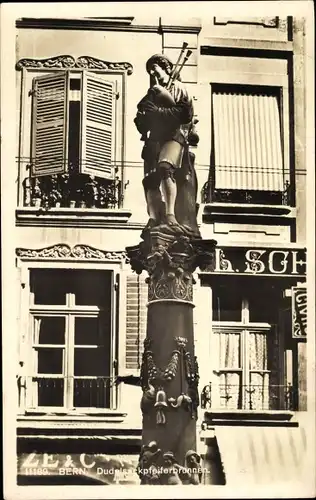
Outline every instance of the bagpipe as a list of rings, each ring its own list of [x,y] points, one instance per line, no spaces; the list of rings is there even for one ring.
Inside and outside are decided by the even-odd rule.
[[[166,87],[158,86],[157,78],[152,87],[148,89],[147,93],[139,102],[137,106],[137,114],[134,121],[137,128],[141,134],[141,140],[145,141],[147,137],[147,133],[149,129],[147,121],[145,117],[146,114],[144,108],[148,102],[153,102],[158,106],[167,107],[171,107],[176,104],[170,92],[171,87],[175,80],[179,79],[181,71],[192,53],[191,49],[186,51],[188,43],[184,41],[176,63],[173,67],[168,80]],[[194,123],[198,123],[196,119]]]

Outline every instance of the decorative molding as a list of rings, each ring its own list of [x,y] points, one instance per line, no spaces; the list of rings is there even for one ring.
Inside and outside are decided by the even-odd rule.
[[[218,17],[214,17],[214,25],[225,25],[229,24],[250,25],[257,25],[262,26],[266,28],[278,28],[279,24],[279,17],[266,17],[262,18],[252,17],[238,18]]]
[[[27,58],[20,59],[16,64],[16,70],[22,70],[22,68],[54,69],[69,69],[73,68],[88,69],[95,69],[120,72],[125,70],[129,76],[133,73],[133,65],[127,62],[113,62],[107,61],[91,56],[80,56],[76,59],[70,55],[61,55],[43,59]]]
[[[127,257],[125,251],[106,251],[94,248],[88,245],[80,244],[71,247],[66,244],[59,244],[39,249],[16,248],[16,255],[23,260],[31,260],[54,259],[52,260],[61,259],[86,260],[120,261],[126,261]]]
[[[237,57],[241,57],[254,56],[258,58],[264,58],[268,57],[274,59],[288,59],[289,54],[293,52],[293,41],[269,40],[241,39],[221,37],[205,37],[202,44],[200,46],[200,55],[217,55]]]
[[[116,18],[83,18],[79,19],[51,18],[21,18],[16,21],[16,27],[24,29],[36,29],[75,30],[98,31],[115,31],[138,32],[151,32],[158,33],[159,26],[157,18],[157,24],[147,25],[136,25],[132,24],[134,18],[130,17]]]

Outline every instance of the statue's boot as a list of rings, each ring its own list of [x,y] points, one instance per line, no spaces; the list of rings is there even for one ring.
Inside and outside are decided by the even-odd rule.
[[[153,228],[157,226],[158,226],[158,224],[156,220],[150,217],[146,225],[143,229],[141,233],[141,238],[144,238],[146,234],[147,233]]]

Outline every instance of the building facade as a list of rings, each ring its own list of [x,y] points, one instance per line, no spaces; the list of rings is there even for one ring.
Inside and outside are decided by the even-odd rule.
[[[193,53],[180,76],[193,97],[200,143],[193,149],[199,186],[199,223],[202,237],[217,240],[215,261],[208,271],[196,272],[195,299],[195,346],[200,368],[201,404],[198,425],[199,451],[210,472],[202,479],[205,484],[231,484],[245,480],[259,484],[268,480],[288,480],[290,469],[299,482],[306,441],[303,423],[307,408],[306,369],[306,206],[305,20],[290,17],[193,19],[179,24],[163,17],[140,23],[136,17],[52,19],[23,18],[16,21],[17,142],[16,277],[19,308],[17,322],[19,359],[17,378],[19,405],[17,428],[20,484],[87,484],[138,483],[135,472],[141,439],[140,388],[137,384],[146,329],[146,277],[132,274],[124,248],[138,243],[147,218],[142,186],[143,170],[140,138],[133,121],[137,104],[147,91],[150,82],[144,66],[151,54],[164,52],[175,62],[184,40]],[[131,471],[130,475],[96,474],[96,467],[105,468],[96,455],[105,453],[107,467],[118,459]],[[78,468],[79,474],[59,474],[61,464]],[[41,466],[44,474],[28,472]],[[69,453],[74,463],[66,465]]]

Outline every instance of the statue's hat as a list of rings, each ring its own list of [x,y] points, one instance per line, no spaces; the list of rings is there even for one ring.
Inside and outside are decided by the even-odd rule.
[[[154,55],[150,57],[146,63],[146,70],[149,74],[150,69],[155,63],[161,65],[166,68],[167,68],[171,71],[173,67],[173,63],[172,62],[166,55],[162,54],[154,54]]]

